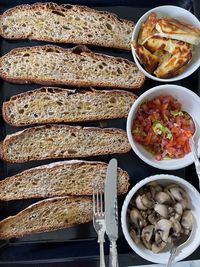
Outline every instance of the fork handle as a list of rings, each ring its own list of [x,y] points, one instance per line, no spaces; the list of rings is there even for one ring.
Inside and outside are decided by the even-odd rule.
[[[105,267],[105,263],[104,250],[104,241],[102,240],[99,241],[100,253],[100,267]]]
[[[173,247],[170,252],[170,256],[166,267],[171,267],[172,265],[172,263],[175,257],[177,249],[177,247]]]
[[[109,267],[116,267],[120,266],[118,264],[117,249],[117,245],[115,240],[110,240],[110,247],[109,262]]]

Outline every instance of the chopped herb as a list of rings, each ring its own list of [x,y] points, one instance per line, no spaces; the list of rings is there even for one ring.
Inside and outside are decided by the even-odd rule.
[[[168,129],[170,128],[165,127],[161,122],[157,121],[153,124],[152,128],[155,134],[159,135],[164,134],[166,134],[166,138],[169,139],[173,138],[172,137],[172,134],[170,130]]]
[[[170,113],[174,116],[183,116],[183,112],[181,111],[171,111]]]
[[[133,129],[133,133],[137,134],[141,132],[140,131],[139,127],[135,127],[137,128]]]
[[[172,158],[166,155],[166,156],[163,157],[164,160],[171,160]]]

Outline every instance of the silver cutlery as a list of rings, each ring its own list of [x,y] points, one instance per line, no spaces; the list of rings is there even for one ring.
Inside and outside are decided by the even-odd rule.
[[[96,232],[97,232],[99,245],[100,247],[100,267],[105,267],[104,246],[105,239],[104,239],[106,228],[105,223],[105,219],[104,200],[104,196],[102,190],[94,187],[93,190],[93,225]]]
[[[198,155],[198,151],[197,146],[198,148],[198,143],[196,139],[197,137],[198,127],[196,122],[193,117],[192,119],[195,126],[195,131],[192,137],[190,138],[189,143],[191,151],[193,155],[196,172],[199,180],[199,190],[200,188],[200,161]]]
[[[186,245],[186,244],[190,242],[190,240],[193,236],[196,229],[196,221],[193,217],[193,226],[189,236],[187,235],[183,235],[179,238],[177,238],[177,239],[173,241],[173,245],[170,251],[170,256],[167,264],[166,267],[171,267],[173,263],[173,261],[176,255],[178,250],[182,248],[181,247]]]
[[[105,183],[105,215],[106,229],[106,233],[108,236],[110,243],[109,263],[109,267],[117,267],[118,265],[117,246],[116,242],[118,238],[118,219],[117,198],[117,161],[116,159],[112,159],[109,163],[108,165]]]

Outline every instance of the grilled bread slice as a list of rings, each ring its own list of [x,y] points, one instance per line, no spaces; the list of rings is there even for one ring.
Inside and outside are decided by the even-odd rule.
[[[93,89],[80,91],[49,87],[42,88],[16,95],[11,97],[9,101],[3,103],[2,113],[5,121],[9,124],[15,126],[60,122],[68,122],[87,121],[117,118],[123,118],[127,117],[130,108],[136,98],[134,94],[130,92],[115,90],[111,91],[95,90]]]
[[[93,186],[104,189],[104,180],[106,176],[107,164],[102,162],[93,161],[85,161],[71,160],[67,161],[57,162],[49,164],[26,170],[18,174],[0,181],[0,200],[6,201],[19,199],[38,198],[73,195],[92,195],[93,191]],[[127,172],[119,168],[118,169],[118,194],[122,194],[127,192],[129,184],[129,177]]]
[[[120,129],[110,128],[80,127],[76,126],[58,125],[51,124],[53,125],[46,125],[29,128],[11,135],[7,135],[0,147],[1,150],[0,155],[5,161],[12,162],[24,162],[32,160],[38,160],[52,158],[68,158],[85,157],[108,154],[119,153],[127,153],[131,148],[127,139],[126,132]]]
[[[73,5],[58,5],[54,3],[36,3],[31,5],[19,5],[4,12],[0,18],[0,33],[4,38],[13,39],[29,39],[63,43],[88,44],[121,49],[130,50],[130,37],[134,27],[134,22],[119,18],[114,14],[102,11],[98,11],[85,6]]]
[[[173,18],[170,18],[164,17],[160,19],[159,19],[157,23],[156,24],[156,29],[162,37],[170,38],[186,42],[194,45],[198,45],[200,42],[200,29],[197,28],[192,25],[182,22],[179,21]]]
[[[9,239],[15,237],[21,237],[26,235],[31,234],[42,232],[46,232],[69,227],[79,224],[86,223],[92,220],[92,199],[89,197],[81,197],[70,196],[66,197],[57,197],[44,200],[38,202],[28,207],[17,214],[18,215],[8,217],[0,222],[0,239]]]
[[[12,50],[0,59],[0,76],[7,81],[15,83],[35,83],[47,85],[62,85],[85,86],[93,86],[117,88],[137,89],[143,85],[144,80],[144,76],[138,69],[134,63],[123,58],[109,56],[92,52],[84,46],[78,46],[72,49],[64,49],[60,47],[51,45],[47,45],[45,46],[41,46],[18,48]]]

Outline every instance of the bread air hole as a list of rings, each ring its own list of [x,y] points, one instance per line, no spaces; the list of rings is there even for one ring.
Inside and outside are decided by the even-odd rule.
[[[112,98],[111,96],[110,103],[116,103],[116,100],[113,96]]]
[[[63,12],[65,7],[66,10],[67,9],[72,9],[73,7],[73,6],[69,4],[65,4],[67,5],[64,5]]]
[[[122,74],[122,72],[118,67],[117,72],[118,74]]]
[[[108,23],[106,23],[106,25],[107,29],[111,31],[112,30],[112,26]]]
[[[68,154],[76,154],[77,152],[77,151],[73,149],[69,149],[67,150]]]
[[[60,106],[62,106],[64,104],[60,101],[56,101],[56,103]]]
[[[52,13],[60,16],[65,17],[65,14],[61,13],[63,12],[55,11],[53,9]]]
[[[24,112],[24,109],[20,109],[18,112],[21,114],[25,113]]]
[[[62,26],[62,28],[66,30],[70,30],[70,28],[66,26]]]
[[[2,27],[3,31],[6,31],[8,27],[9,26],[3,25]]]

